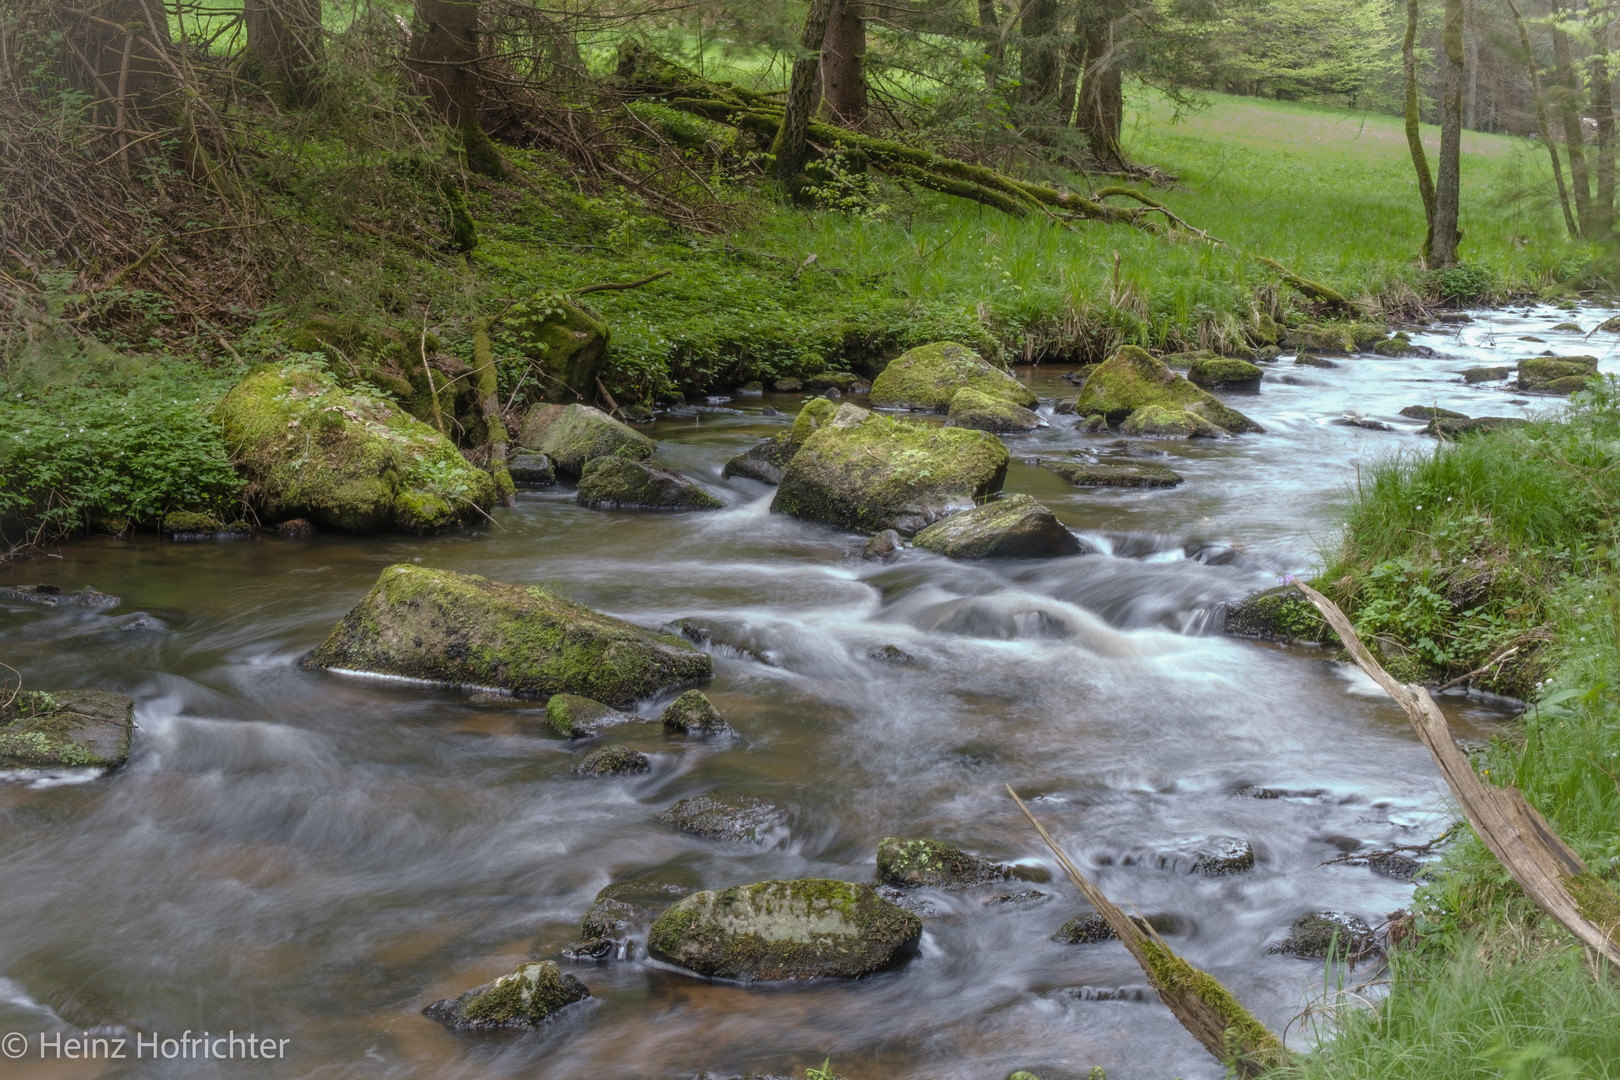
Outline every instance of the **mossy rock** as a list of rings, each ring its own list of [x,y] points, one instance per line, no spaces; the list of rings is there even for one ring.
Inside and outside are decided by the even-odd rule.
[[[1527,419],[1512,417],[1492,417],[1488,416],[1463,419],[1450,419],[1438,418],[1431,420],[1423,433],[1444,438],[1454,438],[1528,425]]]
[[[575,479],[580,477],[587,462],[604,457],[618,457],[630,460],[644,460],[651,457],[657,446],[652,440],[590,405],[536,405],[528,411],[519,429],[516,441],[522,447],[546,455],[560,474]]]
[[[1030,409],[970,388],[963,388],[954,395],[949,406],[947,426],[1001,433],[1023,433],[1038,429],[1043,423],[1039,415]]]
[[[1187,377],[1195,385],[1208,389],[1237,386],[1252,386],[1262,378],[1262,369],[1246,360],[1226,357],[1210,356],[1197,358],[1191,365]]]
[[[1336,323],[1305,323],[1291,330],[1283,343],[1301,350],[1349,354],[1374,344],[1387,334],[1387,327],[1378,323]]]
[[[454,377],[469,369],[463,360],[443,354],[441,341],[434,335],[414,332],[409,337],[392,327],[371,327],[359,322],[318,315],[305,322],[290,338],[292,351],[326,355],[330,370],[341,385],[370,384],[395,399],[408,413],[425,422],[431,422],[434,415],[455,416],[476,403],[469,381]],[[424,354],[440,374],[430,381],[423,366]]]
[[[1278,346],[1280,335],[1284,332],[1269,314],[1259,314],[1248,328],[1248,332],[1251,339],[1258,346]]]
[[[426,534],[470,520],[479,520],[495,500],[495,483],[487,472],[473,467],[445,437],[384,399],[345,391],[326,373],[303,363],[266,366],[252,373],[222,398],[213,415],[222,425],[225,443],[264,518],[273,522],[299,516],[340,531],[367,533],[391,529]]]
[[[790,461],[770,510],[866,533],[892,529],[908,536],[947,515],[970,507],[1001,490],[1010,457],[1004,444],[986,432],[906,422],[876,415],[846,402],[829,422],[812,433]]]
[[[1139,463],[1091,463],[1062,460],[1041,460],[1040,465],[1076,486],[1087,487],[1156,488],[1178,486],[1184,479],[1170,469],[1155,465]]]
[[[1376,938],[1370,926],[1358,916],[1331,911],[1322,911],[1304,915],[1293,923],[1286,939],[1268,948],[1267,953],[1291,955],[1309,959],[1331,959],[1337,961],[1362,956],[1377,949]]]
[[[533,364],[543,370],[545,377],[540,380],[548,399],[561,402],[575,402],[595,399],[599,392],[598,379],[603,369],[610,337],[609,327],[599,314],[583,305],[563,297],[550,297],[525,306],[533,313],[509,315],[503,328]]]
[[[1204,438],[1227,438],[1228,433],[1200,415],[1179,407],[1152,405],[1137,410],[1129,415],[1121,426],[1121,431],[1128,435],[1138,436]]]
[[[630,721],[634,718],[598,701],[567,692],[552,695],[546,705],[547,722],[558,734],[572,739],[593,737],[606,728]]]
[[[121,602],[118,597],[108,595],[88,586],[76,593],[66,593],[58,586],[50,584],[39,584],[32,586],[0,586],[0,600],[18,601],[54,607],[82,607],[90,609],[100,609],[118,606]]]
[[[1077,401],[1077,397],[1066,397],[1058,399],[1053,403],[1052,410],[1054,415],[1075,415],[1077,411],[1076,407]]]
[[[574,975],[563,973],[554,961],[527,962],[512,972],[468,991],[457,998],[435,1002],[424,1009],[424,1014],[453,1028],[464,1030],[491,1030],[533,1027],[567,1006],[590,997],[590,991]]]
[[[950,516],[919,532],[913,541],[916,547],[959,559],[1008,558],[1038,558],[1078,554],[1082,549],[1078,540],[1056,517],[1050,509],[1027,494],[1014,494]]]
[[[771,881],[695,894],[674,905],[654,923],[648,938],[648,951],[654,957],[707,976],[752,982],[825,977],[859,977],[889,968],[914,949],[923,929],[919,917],[879,897],[871,886],[827,879],[805,879],[793,881]]]
[[[1465,369],[1462,373],[1465,382],[1471,385],[1486,382],[1498,381],[1506,378],[1514,372],[1512,368],[1500,366],[1481,366]]]
[[[955,845],[927,839],[907,839],[888,837],[880,842],[877,854],[877,870],[880,880],[889,885],[908,888],[921,887],[955,890],[1007,879],[1012,873],[1011,867],[963,851]]]
[[[1322,369],[1335,369],[1340,365],[1336,362],[1323,357],[1302,353],[1297,355],[1294,362],[1296,366],[1304,366]]]
[[[616,882],[601,889],[580,922],[581,938],[562,949],[563,955],[576,960],[604,960],[624,950],[637,928],[647,926],[670,901],[687,893],[688,888],[655,878]]]
[[[1431,420],[1438,418],[1443,419],[1468,419],[1466,414],[1433,406],[1423,406],[1415,405],[1404,407],[1400,410],[1399,415],[1412,419]]]
[[[798,378],[786,377],[777,380],[773,382],[773,389],[779,392],[789,393],[804,390],[804,382]]]
[[[1093,914],[1077,916],[1065,922],[1053,936],[1053,940],[1068,944],[1087,944],[1116,939],[1116,934],[1101,915]],[[1182,926],[1173,915],[1154,915],[1146,918],[1131,916],[1131,920],[1145,933],[1156,932],[1162,935],[1177,932]]]
[[[1336,642],[1337,638],[1313,605],[1292,585],[1283,585],[1253,594],[1227,607],[1224,633],[1235,636],[1314,642]]]
[[[722,470],[722,478],[742,477],[756,480],[772,485],[779,484],[784,470],[797,448],[792,439],[791,432],[782,432],[763,440],[746,452],[728,460]]]
[[[1264,431],[1260,426],[1242,414],[1226,406],[1208,392],[1177,375],[1162,363],[1135,346],[1124,346],[1090,376],[1077,400],[1077,411],[1086,415],[1100,414],[1110,422],[1121,422],[1136,410],[1149,406],[1179,407],[1197,413],[1216,425],[1232,433]]]
[[[1549,330],[1556,332],[1581,332],[1582,328],[1578,323],[1565,321],[1553,326]]]
[[[620,776],[647,773],[650,769],[650,762],[646,755],[622,745],[610,745],[597,748],[584,755],[571,770],[574,775],[589,777]]]
[[[515,484],[522,486],[548,486],[556,484],[556,471],[549,458],[545,454],[520,452],[512,455],[507,462],[508,472]]]
[[[1237,837],[1223,837],[1217,836],[1196,844],[1191,849],[1191,872],[1211,876],[1222,876],[1245,872],[1252,869],[1256,862],[1251,844],[1247,840]]]
[[[1038,402],[1036,395],[1004,371],[990,364],[971,348],[956,342],[942,341],[913,348],[890,362],[872,384],[871,403],[877,407],[945,412],[960,389],[971,388],[992,398],[1032,409]]]
[[[785,809],[760,798],[743,793],[721,790],[693,796],[680,800],[656,816],[660,822],[683,831],[710,839],[739,843],[762,844],[787,830],[789,818]]]
[[[114,768],[127,762],[134,726],[133,700],[126,695],[101,691],[71,690],[50,692],[19,690],[10,702],[0,707],[0,769],[77,767]]]
[[[789,435],[790,442],[794,450],[803,445],[813,433],[830,422],[840,409],[838,404],[827,398],[814,398],[804,404],[796,416]]]
[[[1393,358],[1414,355],[1419,351],[1413,345],[1408,335],[1404,332],[1398,332],[1391,337],[1377,342],[1373,346],[1373,352],[1379,355]]]
[[[582,506],[594,508],[634,508],[664,510],[699,510],[721,508],[724,504],[680,473],[656,463],[606,455],[586,462],[579,483],[576,501]]]
[[[860,376],[852,372],[828,370],[824,370],[808,376],[804,380],[805,385],[811,389],[822,390],[833,388],[846,392],[863,382]]]
[[[621,706],[669,687],[712,678],[712,659],[675,636],[657,634],[560,597],[538,586],[500,583],[481,577],[401,563],[384,570],[374,588],[339,623],[325,642],[302,660],[305,668],[345,670],[411,677],[444,684],[493,687],[539,698],[568,692]]]
[[[1519,360],[1517,366],[1519,390],[1526,392],[1567,394],[1583,388],[1586,381],[1595,373],[1598,358],[1587,356],[1565,357],[1533,357]]]
[[[734,731],[705,695],[696,690],[689,690],[682,694],[667,706],[661,715],[661,721],[666,731],[679,734],[701,736],[730,734]]]

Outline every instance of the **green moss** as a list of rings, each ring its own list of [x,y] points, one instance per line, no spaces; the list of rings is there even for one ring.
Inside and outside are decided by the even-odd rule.
[[[1149,406],[1179,407],[1199,414],[1219,427],[1234,433],[1264,431],[1259,425],[1235,410],[1228,408],[1212,395],[1177,375],[1142,349],[1125,345],[1092,373],[1077,400],[1077,411],[1086,415],[1101,414],[1110,422],[1120,422],[1137,410]]]
[[[214,533],[222,530],[225,526],[215,515],[203,512],[187,511],[173,511],[163,516],[161,529],[167,533],[178,534]]]
[[[704,694],[696,690],[687,690],[662,711],[661,720],[665,730],[682,734],[699,735],[722,734],[731,730],[723,717]]]
[[[1277,1067],[1287,1062],[1288,1054],[1276,1036],[1250,1012],[1214,977],[1194,967],[1152,939],[1140,942],[1149,976],[1160,990],[1179,995],[1195,997],[1216,1014],[1233,1042],[1237,1057],[1266,1068]]]
[[[891,361],[872,383],[871,399],[873,406],[944,412],[959,389],[971,388],[992,398],[1031,408],[1037,403],[1036,395],[1005,372],[991,365],[969,347],[952,341],[942,341],[914,348]]]
[[[124,695],[97,691],[59,691],[52,693],[22,691],[0,710],[0,768],[115,767],[128,759],[133,728],[133,701]]]
[[[565,1006],[591,996],[588,989],[576,978],[561,971],[554,961],[526,963],[514,971],[468,992],[455,1000],[438,1002],[428,1008],[427,1014],[459,1028],[491,1029],[533,1026],[543,1021]]]
[[[1190,366],[1187,378],[1194,384],[1208,389],[1234,385],[1252,384],[1262,378],[1262,369],[1248,361],[1229,357],[1207,356],[1196,359]]]
[[[553,295],[514,305],[497,332],[502,341],[518,350],[543,372],[541,381],[546,400],[565,404],[596,400],[600,392],[598,384],[606,358],[611,335],[608,325],[598,313],[584,305],[561,296]]]
[[[1588,873],[1575,878],[1566,880],[1565,885],[1581,913],[1586,919],[1605,932],[1613,940],[1620,940],[1620,896],[1612,887],[1596,874]]]
[[[624,717],[611,707],[592,699],[569,693],[556,693],[548,700],[546,708],[548,723],[561,735],[568,738],[585,738],[597,734],[600,728],[621,721]]]
[[[589,460],[584,465],[578,487],[577,500],[580,505],[591,507],[626,507],[666,510],[692,510],[721,508],[724,504],[681,474],[651,462],[635,461],[612,455]]]
[[[1522,359],[1517,363],[1519,390],[1538,392],[1569,393],[1583,388],[1586,381],[1595,374],[1597,359],[1589,356],[1569,357],[1535,357]]]
[[[1042,424],[1037,414],[1021,405],[984,393],[970,387],[963,387],[951,398],[947,426],[995,432],[1025,432],[1037,429]]]
[[[919,532],[914,539],[915,546],[954,558],[978,559],[993,558],[1049,557],[1079,553],[1080,543],[1046,506],[1024,493],[989,501],[981,506],[952,515]]]
[[[670,686],[712,678],[712,658],[673,637],[658,635],[562,598],[538,586],[497,583],[486,578],[403,564],[385,569],[373,589],[303,661],[306,667],[344,669],[405,676],[455,685],[493,686],[535,697],[570,692],[619,706]]]
[[[887,837],[880,842],[877,855],[877,866],[879,878],[888,884],[905,887],[928,887],[948,889],[959,889],[987,882],[1006,879],[1010,874],[1010,868],[987,859],[964,852],[958,846],[926,839],[906,839]]]
[[[1336,642],[1337,638],[1316,609],[1299,591],[1290,585],[1283,585],[1252,595],[1229,607],[1225,625],[1226,632],[1235,635],[1318,642]]]
[[[1179,407],[1150,405],[1132,412],[1121,426],[1121,431],[1127,435],[1177,437],[1223,438],[1228,435],[1225,431],[1200,415]]]
[[[830,421],[839,409],[839,405],[830,399],[817,397],[806,402],[796,417],[791,430],[791,441],[795,449],[806,441],[810,435]]]
[[[645,460],[653,454],[656,444],[650,439],[591,406],[550,404],[533,407],[525,417],[518,431],[517,442],[524,447],[546,455],[560,474],[575,478],[581,477],[587,462],[604,457],[620,457],[632,460]]]

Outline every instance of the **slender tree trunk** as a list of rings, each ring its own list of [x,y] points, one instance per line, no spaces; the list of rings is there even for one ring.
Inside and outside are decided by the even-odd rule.
[[[1579,236],[1579,229],[1571,208],[1570,197],[1566,186],[1560,157],[1552,137],[1546,104],[1536,64],[1533,48],[1526,24],[1514,0],[1507,0],[1508,6],[1515,20],[1522,49],[1525,55],[1529,80],[1535,102],[1539,134],[1550,156],[1558,197],[1569,235],[1575,237]]]
[[[1125,161],[1121,143],[1123,116],[1122,69],[1114,36],[1113,5],[1098,4],[1092,8],[1084,24],[1084,55],[1075,124],[1085,137],[1093,155],[1105,168],[1123,168]]]
[[[985,71],[987,88],[992,90],[996,87],[1005,52],[1005,41],[1001,24],[993,0],[978,0],[979,27],[985,46]]]
[[[1570,179],[1578,219],[1583,234],[1589,234],[1592,227],[1592,212],[1589,181],[1584,152],[1584,136],[1581,125],[1580,88],[1572,65],[1568,37],[1562,26],[1563,4],[1555,2],[1552,34],[1556,77],[1559,85],[1557,104],[1562,118],[1570,167]]]
[[[275,90],[287,101],[301,104],[309,101],[315,75],[324,57],[321,0],[244,0],[243,11],[248,49]]]
[[[481,89],[479,28],[481,0],[415,0],[415,21],[408,56],[410,66],[422,82],[438,115],[459,133],[469,169],[485,175],[501,175],[501,159],[480,124]]]
[[[1597,177],[1594,217],[1598,236],[1609,236],[1614,231],[1615,161],[1615,122],[1609,64],[1608,41],[1612,13],[1605,4],[1595,10],[1596,22],[1593,28],[1594,52],[1592,59],[1593,106],[1597,127]]]
[[[1060,9],[1058,0],[1026,0],[1021,23],[1020,80],[1022,98],[1026,105],[1051,107],[1056,98],[1059,87],[1061,68],[1061,50],[1058,42]]]
[[[97,102],[102,122],[119,130],[120,141],[124,130],[166,123],[180,104],[175,72],[166,59],[173,44],[162,0],[94,0],[80,5],[69,0],[51,0],[41,11],[50,30],[61,32],[64,49],[62,73],[68,82]]]
[[[773,176],[785,182],[793,182],[802,174],[807,150],[807,126],[816,104],[814,94],[820,55],[834,0],[811,0],[800,40],[802,54],[793,64],[783,118],[771,148],[775,161]]]
[[[1460,204],[1460,147],[1462,128],[1462,102],[1466,63],[1463,35],[1463,0],[1446,0],[1442,42],[1441,139],[1436,184],[1436,197],[1432,244],[1433,266],[1442,267],[1456,265],[1461,235],[1458,227]]]
[[[1405,79],[1405,131],[1416,174],[1427,225],[1422,248],[1422,258],[1426,266],[1430,263],[1433,249],[1436,196],[1434,183],[1421,137],[1420,116],[1415,48],[1418,19],[1418,0],[1407,0],[1407,22],[1403,45],[1403,56]]]
[[[1058,98],[1062,122],[1067,125],[1078,123],[1077,110],[1077,97],[1086,59],[1086,41],[1085,32],[1087,21],[1087,13],[1083,8],[1076,18],[1074,33],[1063,51],[1063,65],[1061,83]]]
[[[867,45],[864,0],[834,0],[821,51],[819,71],[823,104],[830,118],[840,126],[859,128],[865,125],[868,111],[868,97],[864,66]]]
[[[1465,6],[1465,36],[1468,79],[1464,127],[1469,130],[1478,130],[1477,116],[1478,80],[1480,61],[1480,34],[1475,3],[1471,0]]]

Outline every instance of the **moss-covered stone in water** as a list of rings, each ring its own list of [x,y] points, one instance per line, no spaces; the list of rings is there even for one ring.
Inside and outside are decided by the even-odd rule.
[[[549,486],[555,484],[556,480],[555,468],[545,454],[519,452],[511,456],[507,463],[509,475],[515,484],[526,486]]]
[[[1349,957],[1361,955],[1377,947],[1373,933],[1366,921],[1356,916],[1330,911],[1306,914],[1293,923],[1286,939],[1268,948],[1268,953],[1292,955],[1304,958],[1344,960]]]
[[[1356,324],[1342,323],[1327,323],[1323,324],[1305,323],[1291,330],[1283,343],[1301,350],[1343,353],[1347,354],[1357,351]]]
[[[909,536],[948,514],[968,508],[1000,490],[1010,457],[1004,444],[988,433],[898,421],[845,403],[830,422],[811,435],[790,462],[771,507],[772,511],[868,533],[891,528]]]
[[[587,461],[611,456],[643,461],[651,456],[657,447],[652,440],[590,406],[576,404],[566,405],[536,405],[526,415],[518,431],[517,442],[523,447],[546,455],[560,474],[578,479]]]
[[[987,362],[968,346],[946,340],[914,348],[891,361],[873,383],[870,400],[874,406],[944,412],[960,388],[970,388],[993,398],[1031,409],[1039,402],[1036,395],[1010,375]]]
[[[1137,410],[1127,417],[1120,429],[1124,434],[1136,436],[1202,438],[1224,438],[1229,437],[1227,432],[1199,415],[1180,407],[1151,405]]]
[[[215,515],[203,512],[187,511],[173,511],[164,515],[160,526],[163,532],[176,535],[195,534],[210,534],[222,531],[225,527],[223,522]]]
[[[943,519],[918,533],[914,541],[915,546],[954,558],[972,559],[1049,557],[1076,554],[1082,550],[1079,542],[1049,509],[1028,495],[1016,494]]]
[[[723,717],[704,694],[696,690],[689,690],[682,694],[663,711],[661,720],[665,730],[674,733],[699,736],[730,734],[732,730]]]
[[[494,481],[487,472],[473,467],[445,437],[384,399],[343,391],[331,377],[309,365],[289,363],[258,369],[233,388],[216,408],[228,450],[253,489],[262,516],[271,522],[301,516],[328,527],[351,532],[374,532],[390,528],[421,534],[482,517],[495,499]]]
[[[602,370],[610,337],[609,327],[599,314],[583,305],[558,296],[531,305],[534,313],[509,316],[505,328],[533,364],[543,369],[546,377],[540,381],[549,397],[561,401],[594,400],[599,393],[598,378]]]
[[[1404,332],[1398,332],[1391,337],[1374,343],[1373,350],[1378,355],[1389,357],[1401,357],[1415,354],[1417,351],[1414,347],[1408,335]]]
[[[1415,405],[1401,408],[1399,415],[1412,419],[1431,420],[1436,418],[1447,419],[1469,419],[1466,414],[1433,406],[1419,406]]]
[[[1598,358],[1589,356],[1535,357],[1518,360],[1518,387],[1521,391],[1543,393],[1569,393],[1583,388],[1586,381],[1595,373]]]
[[[620,706],[668,687],[712,678],[712,659],[676,637],[654,633],[560,597],[538,586],[500,583],[483,577],[402,564],[385,569],[374,589],[343,618],[326,641],[303,660],[304,666],[404,676],[450,684],[497,687],[533,697],[571,692]]]
[[[1512,368],[1497,366],[1483,366],[1466,369],[1462,373],[1465,382],[1471,385],[1486,382],[1490,382],[1505,379],[1514,372]]]
[[[965,852],[955,845],[926,839],[905,839],[890,837],[880,841],[877,856],[877,869],[880,880],[888,884],[903,887],[927,887],[945,889],[961,889],[984,883],[1006,879],[1011,873],[1010,867]]]
[[[1137,463],[1091,463],[1061,460],[1041,460],[1041,466],[1077,486],[1129,487],[1140,488],[1173,487],[1183,482],[1181,476],[1162,466]]]
[[[1444,438],[1453,438],[1508,428],[1525,426],[1529,421],[1519,417],[1493,417],[1487,416],[1463,419],[1434,418],[1424,430],[1424,433]]]
[[[115,767],[123,764],[129,756],[133,727],[133,700],[125,695],[110,692],[69,690],[52,692],[22,691],[0,709],[0,768]]]
[[[966,387],[956,392],[951,400],[947,426],[1005,433],[1021,433],[1035,430],[1043,424],[1038,414],[1020,405]]]
[[[1288,584],[1253,594],[1236,603],[1228,605],[1224,629],[1228,635],[1314,642],[1336,642],[1337,638],[1320,614],[1298,590]]]
[[[804,444],[813,433],[830,422],[839,410],[840,406],[831,400],[824,398],[814,398],[804,404],[796,417],[790,433],[790,441],[795,450]]]
[[[1120,422],[1140,408],[1153,405],[1183,408],[1196,413],[1223,429],[1235,433],[1264,431],[1259,425],[1235,410],[1228,408],[1212,395],[1179,376],[1139,347],[1124,346],[1090,376],[1077,401],[1077,410],[1083,414],[1101,414],[1111,422]]]
[[[1227,357],[1210,356],[1197,358],[1189,368],[1188,379],[1196,385],[1209,389],[1231,386],[1252,385],[1260,380],[1263,373],[1258,366],[1245,360]]]
[[[580,479],[576,501],[583,506],[595,508],[633,508],[663,510],[695,510],[721,508],[724,504],[680,473],[653,462],[633,461],[622,457],[608,456],[587,461]]]
[[[651,765],[646,755],[622,745],[610,745],[597,748],[584,755],[571,770],[574,775],[593,777],[631,775],[648,772]]]
[[[763,844],[775,837],[782,835],[788,826],[788,815],[782,808],[757,797],[743,793],[727,791],[714,791],[680,800],[656,816],[659,821],[677,829],[710,839],[739,843]]]
[[[548,700],[546,708],[547,720],[551,727],[566,738],[586,738],[598,734],[602,729],[628,721],[630,717],[598,701],[570,693],[556,693]]]
[[[566,1006],[591,996],[589,990],[574,975],[562,973],[554,961],[525,963],[510,973],[473,989],[457,998],[435,1002],[424,1010],[424,1014],[457,1029],[484,1030],[532,1027]]]
[[[761,441],[745,453],[730,459],[722,469],[723,478],[742,477],[758,480],[771,485],[779,484],[784,470],[797,448],[790,432],[785,431]]]
[[[770,881],[691,895],[670,908],[654,923],[647,940],[650,955],[707,976],[750,981],[764,981],[824,977],[858,977],[888,968],[905,956],[922,934],[920,918],[879,897],[871,886],[825,879]]]

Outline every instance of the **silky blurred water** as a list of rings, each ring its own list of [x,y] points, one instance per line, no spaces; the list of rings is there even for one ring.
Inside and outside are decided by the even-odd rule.
[[[225,541],[91,540],[0,570],[0,584],[92,585],[123,600],[103,613],[0,605],[0,657],[35,688],[99,687],[133,694],[140,726],[129,766],[109,776],[12,774],[0,783],[0,1032],[59,1032],[100,1018],[148,1033],[248,1031],[290,1040],[279,1063],[6,1061],[9,1076],[658,1077],[797,1071],[828,1057],[848,1077],[996,1078],[1023,1067],[1057,1080],[1103,1066],[1113,1080],[1225,1075],[1152,997],[1119,944],[1063,945],[1050,935],[1084,907],[1003,791],[1011,782],[1110,896],[1177,922],[1170,942],[1279,1030],[1324,986],[1322,963],[1266,953],[1299,914],[1328,907],[1377,921],[1410,900],[1411,886],[1350,865],[1319,865],[1348,849],[1427,841],[1450,821],[1435,768],[1395,707],[1325,653],[1217,637],[1218,606],[1309,568],[1360,465],[1392,452],[1434,452],[1399,408],[1418,403],[1499,416],[1558,406],[1490,385],[1464,386],[1457,371],[1544,351],[1609,354],[1609,339],[1548,330],[1571,315],[1537,307],[1414,335],[1436,358],[1343,358],[1333,370],[1272,363],[1258,392],[1222,395],[1267,431],[1219,443],[1134,440],[1187,478],[1179,489],[1078,490],[1024,459],[1070,451],[1114,454],[1116,435],[1082,435],[1068,415],[1010,445],[1008,488],[1045,500],[1094,552],[1045,562],[963,564],[913,550],[889,564],[861,560],[861,537],[768,514],[771,488],[718,476],[724,461],[792,419],[799,397],[735,398],[737,413],[665,418],[651,428],[661,457],[727,501],[726,510],[682,515],[581,510],[565,487],[525,493],[488,528],[444,537]],[[577,780],[568,769],[589,746],[553,736],[538,709],[480,706],[467,692],[300,670],[295,663],[392,563],[405,561],[547,586],[648,627],[692,616],[714,629],[716,680],[705,689],[742,738],[704,745],[668,740],[652,725],[612,733],[653,756],[652,773],[633,779]],[[498,1036],[454,1034],[420,1012],[531,957],[556,958],[599,888],[642,877],[695,889],[807,875],[872,880],[877,842],[886,835],[938,837],[1027,867],[1039,881],[933,894],[920,954],[895,970],[861,981],[749,987],[697,979],[643,958],[570,966],[594,996],[538,1030]],[[760,845],[723,844],[682,834],[654,820],[675,799],[721,786],[784,806],[789,826]],[[1158,855],[1218,835],[1248,839],[1257,865],[1245,874],[1209,878]],[[1452,695],[1444,700],[1462,735],[1482,737],[1511,713],[1504,703]],[[1018,370],[1045,400],[1073,394],[1055,367]],[[1347,413],[1387,422],[1393,432],[1342,425]],[[912,655],[907,665],[871,659],[886,644]],[[1128,991],[1109,1001],[1075,987]],[[1576,313],[1587,328],[1612,312]]]

